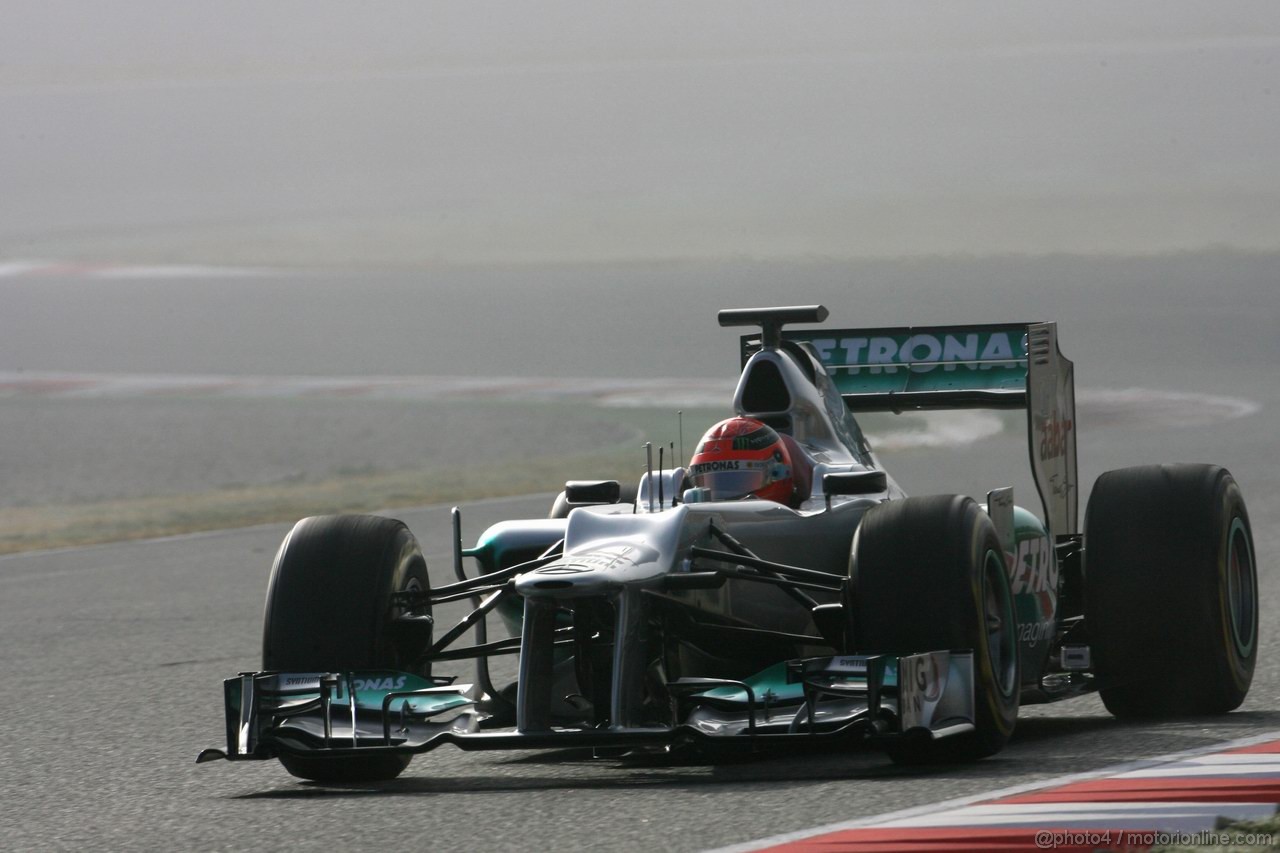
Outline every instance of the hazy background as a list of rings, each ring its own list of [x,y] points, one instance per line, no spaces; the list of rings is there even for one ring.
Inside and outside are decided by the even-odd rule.
[[[333,265],[889,256],[940,253],[1146,253],[1221,245],[1274,251],[1280,240],[1280,8],[1273,3],[1074,2],[1070,3],[484,2],[383,3],[283,2],[10,2],[0,12],[0,245],[6,255]]]
[[[1243,424],[1236,469],[1275,449],[1259,415],[1280,397],[1273,370],[1280,361],[1280,6],[1273,3],[601,3],[0,2],[0,508],[0,544],[49,522],[80,527],[91,509],[97,537],[119,535],[119,520],[170,518],[176,528],[554,487],[567,476],[637,475],[641,440],[675,440],[674,410],[690,407],[689,439],[727,410],[728,394],[648,393],[645,408],[598,408],[613,379],[734,380],[737,332],[713,325],[719,307],[824,302],[840,327],[1056,319],[1081,397],[1082,464],[1087,483],[1100,459],[1228,458],[1221,423]],[[989,430],[932,425],[920,441],[887,440],[887,460],[909,490],[982,490],[1007,478],[990,464],[1007,459],[1021,472],[1021,427],[995,442]],[[388,400],[360,382],[395,377],[496,378],[503,388]],[[191,506],[136,504],[147,496],[193,495]],[[977,474],[954,470],[962,447]],[[530,403],[524,388],[558,389]]]
[[[690,850],[991,790],[1275,729],[1279,705],[1280,463],[1274,419],[1280,398],[1280,4],[1157,2],[335,2],[288,0],[0,1],[0,552],[281,521],[275,526],[92,549],[0,557],[0,706],[15,758],[0,762],[0,836],[14,849],[229,849],[238,846],[378,848],[479,826],[466,841],[490,849],[637,847]],[[468,540],[499,518],[544,514],[549,496],[476,505],[476,496],[555,491],[567,477],[640,477],[642,440],[676,441],[676,410],[685,410],[686,443],[727,410],[740,331],[714,325],[718,307],[825,302],[832,327],[1054,319],[1076,368],[1081,497],[1102,470],[1147,462],[1212,461],[1232,469],[1249,504],[1260,571],[1261,655],[1247,705],[1224,720],[1114,724],[1094,698],[1027,712],[1008,751],[972,768],[900,772],[876,756],[820,755],[678,768],[440,750],[382,795],[293,785],[276,766],[195,768],[194,753],[218,741],[218,679],[259,663],[262,598],[272,554],[293,519],[318,512],[396,509],[421,538],[439,584],[450,572],[447,503],[462,501]],[[1011,483],[1020,504],[1035,506],[1017,412],[867,421],[889,470],[910,493],[984,491]]]

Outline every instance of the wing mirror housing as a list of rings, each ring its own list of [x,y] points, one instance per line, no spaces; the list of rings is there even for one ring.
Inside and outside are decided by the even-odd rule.
[[[884,493],[887,489],[887,476],[884,471],[873,470],[869,471],[828,473],[822,476],[823,493],[826,497],[828,508],[832,497],[836,495],[867,495]]]
[[[590,504],[614,504],[620,500],[621,492],[621,487],[619,482],[615,480],[601,480],[599,481],[568,481],[565,485],[565,497],[569,504],[573,505]]]

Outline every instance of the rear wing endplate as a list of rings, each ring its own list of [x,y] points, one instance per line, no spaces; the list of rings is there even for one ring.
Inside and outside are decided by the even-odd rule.
[[[1050,531],[1055,537],[1076,534],[1078,506],[1073,365],[1058,349],[1055,323],[856,329],[781,330],[782,347],[788,342],[805,346],[823,365],[851,412],[966,409],[1027,409],[1030,462]],[[740,338],[743,363],[762,345],[760,333]]]

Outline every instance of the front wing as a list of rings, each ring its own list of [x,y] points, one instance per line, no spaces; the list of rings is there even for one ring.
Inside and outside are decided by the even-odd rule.
[[[890,741],[904,737],[939,739],[974,730],[973,652],[952,650],[904,656],[854,655],[801,659],[779,663],[744,681],[686,677],[666,684],[674,725],[594,728],[579,724],[530,729],[483,730],[493,721],[477,707],[474,688],[392,671],[333,673],[246,672],[224,682],[227,748],[203,750],[196,761],[268,759],[282,755],[345,757],[378,753],[415,754],[449,743],[464,749],[617,748],[735,743],[751,750],[796,737]]]

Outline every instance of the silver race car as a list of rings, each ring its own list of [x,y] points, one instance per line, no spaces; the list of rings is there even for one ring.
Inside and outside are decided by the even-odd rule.
[[[198,761],[278,759],[294,776],[321,781],[377,780],[398,776],[415,755],[448,743],[464,749],[592,747],[604,755],[645,748],[767,748],[775,744],[871,742],[902,763],[961,761],[992,755],[1011,737],[1020,704],[1051,702],[1098,690],[1108,710],[1125,717],[1228,712],[1243,702],[1252,678],[1258,638],[1257,582],[1249,520],[1239,488],[1227,470],[1211,465],[1160,465],[1109,471],[1095,482],[1082,533],[1078,523],[1073,364],[1060,354],[1053,323],[918,328],[795,330],[827,319],[823,306],[721,311],[720,325],[756,328],[740,340],[743,369],[732,403],[736,416],[705,435],[688,467],[649,469],[634,489],[614,481],[569,481],[548,518],[504,521],[464,549],[459,510],[453,510],[456,582],[432,588],[420,547],[402,522],[375,516],[321,516],[298,521],[278,552],[267,589],[262,668],[224,681],[227,749],[205,749]],[[1011,488],[992,489],[983,503],[955,493],[908,498],[881,465],[855,421],[855,412],[965,408],[1025,409],[1031,471],[1039,493],[1035,511],[1014,505]],[[432,674],[433,663],[475,658],[474,685]],[[470,599],[472,612],[445,630],[434,623],[433,605]],[[490,657],[519,655],[515,683],[494,685]],[[490,616],[507,624],[509,637],[488,639]]]

